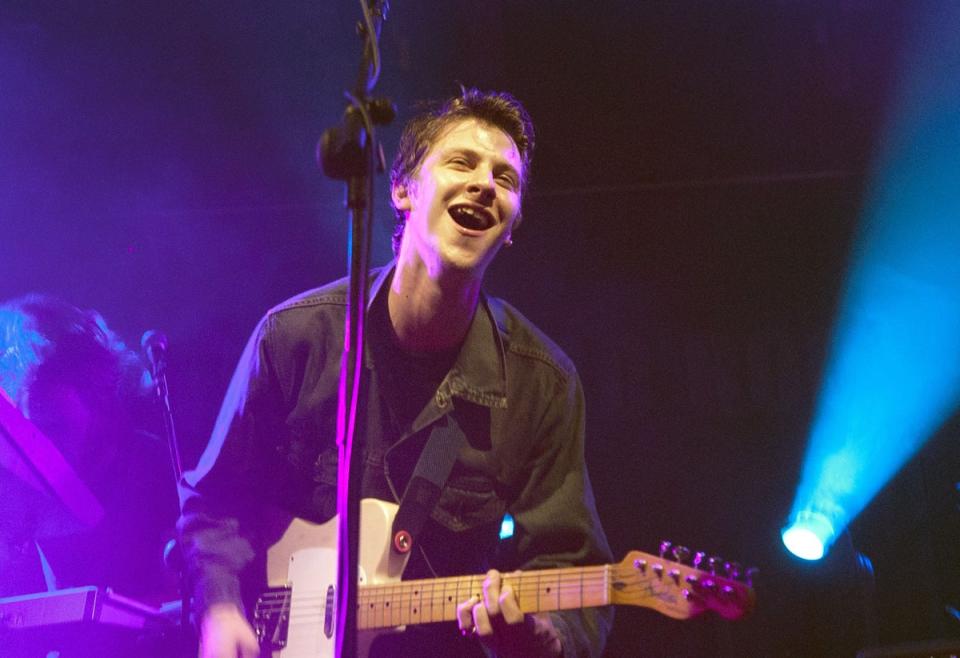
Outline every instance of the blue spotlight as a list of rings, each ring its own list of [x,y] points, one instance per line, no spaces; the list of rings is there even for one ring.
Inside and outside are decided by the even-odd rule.
[[[813,561],[821,559],[824,555],[835,537],[834,527],[824,515],[810,511],[805,511],[798,514],[797,519],[782,532],[782,540],[789,551],[801,559]]]
[[[923,18],[903,61],[898,88],[890,106],[890,121],[878,146],[872,184],[849,270],[814,416],[801,479],[783,541],[792,552],[808,560],[822,556],[834,539],[955,410],[960,396],[960,173],[960,78],[954,74],[960,65],[960,42],[953,27],[960,22],[960,4],[949,0],[932,0],[916,4]]]

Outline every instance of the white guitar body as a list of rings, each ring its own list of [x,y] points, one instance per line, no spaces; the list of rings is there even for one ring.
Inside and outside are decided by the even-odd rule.
[[[328,609],[330,594],[335,592],[337,580],[337,543],[338,521],[336,516],[320,526],[294,517],[283,536],[267,550],[267,581],[271,588],[290,587],[290,611],[285,646],[272,652],[273,658],[333,658],[335,653],[333,632],[325,632],[335,621],[332,609]],[[359,582],[363,585],[386,584],[400,580],[408,557],[391,550],[392,540],[390,535],[394,518],[398,509],[396,504],[374,499],[363,499],[361,503]],[[382,630],[366,630],[358,632],[358,655],[365,656],[371,642]]]

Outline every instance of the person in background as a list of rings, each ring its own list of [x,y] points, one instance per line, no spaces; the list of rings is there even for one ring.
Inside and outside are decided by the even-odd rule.
[[[163,566],[163,546],[172,536],[177,507],[175,489],[165,443],[150,430],[160,425],[151,388],[152,382],[138,354],[128,349],[97,312],[82,310],[52,295],[33,294],[0,303],[0,388],[33,424],[49,438],[105,509],[104,518],[91,529],[71,524],[55,502],[18,480],[11,472],[0,469],[0,597],[89,585],[110,587],[121,594],[151,605],[176,598],[176,579]]]

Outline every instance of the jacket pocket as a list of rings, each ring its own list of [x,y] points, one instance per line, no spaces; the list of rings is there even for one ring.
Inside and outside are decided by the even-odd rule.
[[[440,524],[455,532],[460,532],[493,523],[499,523],[506,509],[506,503],[497,492],[492,479],[484,475],[462,475],[451,477],[442,491],[441,496],[432,516]]]

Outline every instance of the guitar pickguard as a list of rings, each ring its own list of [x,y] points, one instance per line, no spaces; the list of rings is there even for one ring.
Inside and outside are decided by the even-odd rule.
[[[323,524],[316,524],[294,518],[281,537],[267,552],[267,579],[269,587],[259,598],[254,616],[265,654],[269,650],[274,658],[333,658],[335,650],[333,631],[335,627],[337,517]],[[398,508],[395,504],[374,499],[363,499],[361,503],[359,584],[384,584],[400,581],[408,556],[398,554],[390,549],[392,524]],[[360,656],[373,639],[375,632],[359,633]]]

